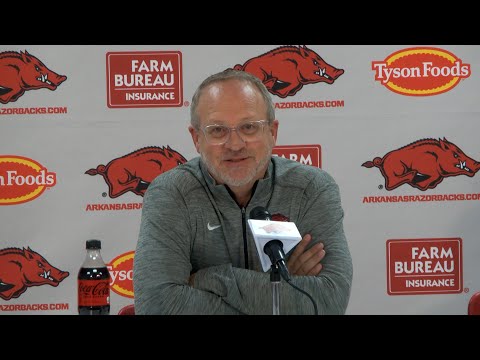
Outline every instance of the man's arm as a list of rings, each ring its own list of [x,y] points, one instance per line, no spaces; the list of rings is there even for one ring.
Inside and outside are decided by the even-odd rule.
[[[180,202],[181,197],[174,193],[176,189],[163,189],[159,183],[152,183],[146,193],[144,197],[139,237],[135,254],[133,275],[135,311],[139,314],[241,314],[238,310],[226,303],[221,295],[200,290],[189,286],[189,279],[192,268],[190,261],[192,230],[188,215],[186,204]],[[230,293],[234,292],[235,286],[231,286]]]
[[[322,261],[322,268],[318,276],[292,276],[292,283],[308,293],[315,299],[319,314],[344,314],[349,301],[353,272],[351,256],[348,247],[343,228],[343,221],[344,213],[342,208],[338,186],[326,172],[319,181],[313,180],[305,192],[297,226],[302,234],[308,233],[312,235],[311,246],[320,242],[324,244],[325,255]],[[272,294],[269,274],[231,267],[229,264],[215,267],[203,269],[196,273],[194,284],[196,288],[220,295],[226,295],[223,299],[234,307],[248,314],[272,314]],[[314,314],[314,308],[309,298],[282,280],[280,284],[280,314]]]
[[[144,199],[144,206],[139,241],[135,255],[134,274],[135,305],[138,313],[201,314],[272,314],[272,288],[269,274],[245,269],[235,268],[230,264],[219,265],[200,269],[193,278],[194,289],[188,285],[191,269],[190,259],[192,226],[189,222],[186,205],[173,200],[171,189],[164,191],[152,184]],[[326,253],[322,263],[323,268],[318,276],[292,276],[292,282],[314,298],[318,307],[319,314],[344,314],[348,304],[352,277],[352,262],[343,230],[343,215],[338,187],[329,176],[319,184],[314,181],[305,194],[297,226],[302,234],[309,233],[313,236],[312,245],[322,242]],[[314,308],[309,298],[283,281],[280,282],[280,314],[314,314]],[[162,193],[161,198],[153,199],[156,192]]]

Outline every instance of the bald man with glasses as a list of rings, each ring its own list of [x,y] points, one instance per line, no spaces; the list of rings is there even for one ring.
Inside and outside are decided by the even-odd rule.
[[[333,178],[323,170],[279,157],[272,157],[272,150],[276,143],[279,122],[275,118],[273,102],[267,89],[259,79],[248,73],[230,69],[210,76],[202,82],[192,98],[189,131],[199,156],[160,175],[151,183],[144,197],[139,237],[135,254],[133,277],[136,314],[272,314],[272,291],[269,272],[263,272],[253,237],[247,225],[248,215],[253,208],[260,206],[267,208],[275,216],[295,223],[303,238],[287,255],[287,266],[292,277],[291,282],[312,296],[318,306],[318,314],[344,314],[348,305],[353,274],[352,261],[343,227],[344,214],[341,203],[339,189]],[[315,314],[311,299],[284,282],[280,284],[280,314]]]

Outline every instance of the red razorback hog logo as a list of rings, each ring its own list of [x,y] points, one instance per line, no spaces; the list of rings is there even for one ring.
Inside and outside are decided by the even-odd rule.
[[[69,276],[69,272],[62,271],[52,265],[43,257],[28,247],[27,249],[13,248],[7,248],[0,250],[0,298],[7,300],[14,298],[18,298],[21,294],[25,292],[28,287],[45,285],[47,284],[57,288],[58,284]]]
[[[371,161],[367,161],[361,165],[368,168],[376,167],[379,168],[385,180],[385,189],[392,190],[404,184],[407,184],[423,191],[434,188],[447,177],[462,175],[473,177],[480,168],[480,163],[467,156],[459,147],[443,138],[438,140],[434,139],[425,139],[419,140],[403,147],[389,152],[382,158],[376,157]]]
[[[276,213],[272,215],[271,218],[272,221],[280,221],[289,222],[289,217],[288,217],[284,215],[279,213]]]
[[[109,188],[109,197],[115,198],[129,191],[131,191],[137,195],[143,196],[150,183],[157,176],[187,161],[181,154],[167,146],[168,147],[148,147],[142,148],[124,156],[112,160],[106,165],[99,165],[95,168],[89,169],[84,173],[92,176],[97,175],[102,175]]]
[[[63,82],[68,78],[63,75],[59,75],[49,69],[38,59],[27,52],[16,52],[10,51],[0,53],[0,103],[5,104],[10,102],[14,102],[26,92],[24,91],[46,88],[53,91]]]
[[[344,70],[335,68],[327,63],[314,51],[309,49],[305,46],[282,46],[254,58],[249,59],[242,65],[238,64],[234,66],[234,70],[240,70],[245,71],[254,75],[260,79],[271,93],[282,98],[289,96],[294,96],[305,85],[321,82],[329,84],[333,84],[337,78],[344,73]]]

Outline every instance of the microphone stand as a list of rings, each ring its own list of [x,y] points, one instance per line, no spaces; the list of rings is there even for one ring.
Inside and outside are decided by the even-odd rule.
[[[273,315],[280,315],[280,309],[279,290],[279,286],[281,278],[278,265],[271,264],[271,268],[270,279],[272,287],[272,305]]]

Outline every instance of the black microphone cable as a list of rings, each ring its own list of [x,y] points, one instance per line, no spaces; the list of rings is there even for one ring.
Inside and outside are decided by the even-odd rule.
[[[287,283],[295,289],[307,296],[311,301],[313,305],[315,315],[318,315],[318,310],[317,305],[315,301],[311,295],[307,292],[298,287],[292,283],[291,279],[287,279],[281,271],[280,273],[281,275]]]

